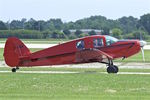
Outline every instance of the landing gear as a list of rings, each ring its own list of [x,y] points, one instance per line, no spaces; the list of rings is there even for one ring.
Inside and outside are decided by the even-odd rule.
[[[15,67],[17,68],[12,68],[12,72],[17,72],[15,71],[19,70],[19,67]]]
[[[12,68],[12,72],[16,72],[16,68]]]
[[[120,70],[119,69],[115,64],[114,66],[112,60],[110,60],[107,68],[107,72],[110,73],[116,73]]]

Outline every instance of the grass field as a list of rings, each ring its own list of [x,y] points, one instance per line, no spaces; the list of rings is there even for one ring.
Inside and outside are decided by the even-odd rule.
[[[139,63],[142,62],[143,62],[142,53],[140,51],[139,53],[124,60],[116,60],[114,61],[121,62],[138,62],[136,63],[140,62]],[[145,55],[144,53],[145,57],[145,62],[150,62],[150,50],[144,50]]]
[[[81,73],[75,74],[34,74],[12,73],[0,73],[0,100],[128,100],[149,100],[150,98],[150,75],[130,75],[108,74],[103,74],[98,72],[105,71],[105,69],[96,69],[98,68],[89,69],[59,68],[29,68],[31,69],[24,68],[20,69],[23,70],[48,70],[53,71],[51,70],[66,71],[77,71]],[[144,71],[141,69],[130,69],[132,70],[126,69],[121,69],[121,71],[134,71],[138,72]],[[7,68],[0,68],[0,70],[10,70]],[[150,73],[150,69],[147,69],[146,72],[149,71]]]
[[[68,39],[22,39],[20,40],[27,44],[32,44],[30,43],[35,44],[55,44],[62,43],[70,40]],[[6,41],[6,39],[0,39],[0,43],[5,43]]]

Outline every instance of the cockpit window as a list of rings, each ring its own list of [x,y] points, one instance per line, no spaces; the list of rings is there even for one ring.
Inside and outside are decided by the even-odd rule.
[[[108,46],[118,41],[119,40],[115,38],[110,36],[105,36],[106,40],[106,45]]]
[[[94,47],[101,47],[105,44],[103,44],[103,39],[101,38],[95,38],[94,40],[93,38],[93,43]]]
[[[76,44],[76,48],[80,50],[84,49],[85,48],[84,45],[84,41],[82,39],[80,42],[79,40]]]

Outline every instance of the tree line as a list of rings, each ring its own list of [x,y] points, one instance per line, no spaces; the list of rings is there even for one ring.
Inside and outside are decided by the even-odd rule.
[[[64,22],[60,19],[51,19],[46,21],[42,20],[36,20],[32,18],[28,20],[24,18],[20,20],[12,20],[11,22],[7,21],[7,22],[0,21],[0,38],[6,38],[12,36],[16,36],[20,38],[68,38],[72,39],[74,38],[81,37],[89,35],[95,35],[94,29],[102,30],[102,32],[100,33],[107,35],[111,35],[115,37],[120,38],[140,39],[141,37],[144,39],[149,39],[150,35],[150,14],[143,14],[139,19],[132,16],[127,17],[125,16],[117,19],[115,20],[105,18],[107,17],[101,16],[92,16],[88,18],[81,19],[74,22]],[[92,31],[87,34],[86,34],[79,30],[82,29],[93,29]],[[71,29],[76,29],[76,31],[75,33],[71,33],[69,30]]]

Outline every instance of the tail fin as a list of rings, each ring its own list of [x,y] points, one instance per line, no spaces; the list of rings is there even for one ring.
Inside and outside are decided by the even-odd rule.
[[[19,65],[20,59],[18,58],[22,58],[21,57],[29,55],[30,53],[29,49],[24,45],[22,41],[17,38],[13,37],[9,38],[8,38],[5,45],[4,52],[4,57],[5,61],[8,66],[14,67]]]

